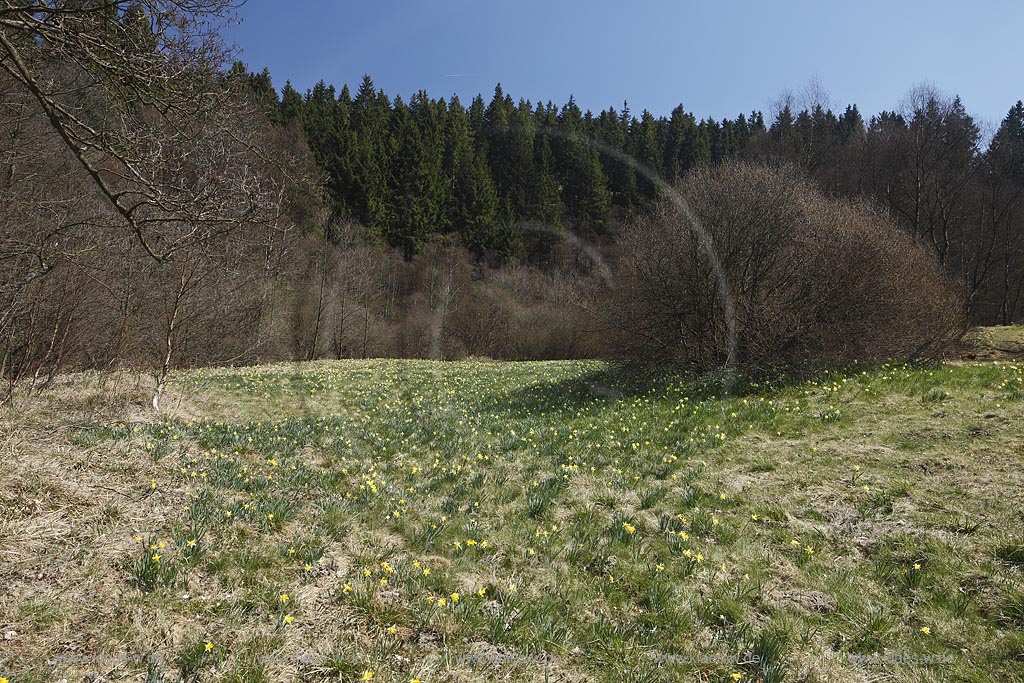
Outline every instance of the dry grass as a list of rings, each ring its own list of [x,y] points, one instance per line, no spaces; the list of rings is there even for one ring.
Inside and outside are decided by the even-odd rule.
[[[996,326],[974,329],[966,336],[962,345],[962,354],[965,358],[973,360],[997,360],[1012,361],[1024,358],[1024,326]]]

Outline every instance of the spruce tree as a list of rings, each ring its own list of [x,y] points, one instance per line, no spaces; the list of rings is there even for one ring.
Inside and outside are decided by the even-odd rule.
[[[274,113],[279,104],[279,95],[273,86],[269,69],[265,67],[259,74],[252,73],[248,75],[248,87],[253,94],[256,101],[267,115],[274,119]]]
[[[288,125],[298,120],[301,114],[302,104],[302,97],[292,86],[290,81],[287,81],[282,91],[278,120],[281,124]]]
[[[568,220],[575,230],[591,234],[604,233],[606,219],[610,206],[610,194],[597,150],[581,135],[583,115],[572,96],[558,115],[558,134],[554,157],[557,165]]]
[[[352,135],[350,152],[352,157],[353,175],[352,197],[355,201],[350,208],[355,218],[366,227],[371,237],[381,236],[392,221],[391,211],[392,203],[387,195],[389,190],[389,164],[394,146],[389,120],[390,116],[390,104],[383,92],[377,93],[371,77],[365,75],[353,101],[351,120]]]
[[[601,145],[600,160],[608,180],[612,203],[629,209],[635,206],[638,198],[636,176],[633,166],[626,151],[626,133],[621,124],[621,119],[613,107],[601,112],[596,122],[595,138]]]
[[[449,109],[446,155],[451,181],[450,212],[452,230],[459,235],[464,245],[479,257],[502,259],[512,255],[516,250],[507,233],[514,222],[502,216],[501,203],[489,162],[489,155],[504,148],[504,139],[507,134],[507,104],[499,83],[491,103],[488,107],[480,95],[474,97],[468,110],[463,108],[457,97],[453,97]]]
[[[633,156],[648,172],[660,177],[662,173],[661,154],[659,149],[656,122],[652,114],[644,109],[639,119],[634,119],[631,129],[631,144]],[[652,178],[642,174],[637,179],[638,188],[642,196],[647,199],[653,199],[657,193],[657,188]]]
[[[993,137],[987,155],[995,166],[1000,174],[1015,182],[1024,183],[1024,102],[1019,100],[1010,110]]]
[[[535,165],[536,170],[531,195],[532,201],[528,217],[534,228],[524,235],[530,257],[537,259],[545,259],[554,245],[564,237],[564,217],[565,209],[562,199],[562,188],[554,168],[555,160],[547,130],[540,130],[536,138]]]
[[[865,128],[863,119],[856,105],[847,105],[843,114],[839,116],[838,123],[840,138],[843,144],[857,143],[863,141],[865,134]]]
[[[422,248],[431,234],[444,226],[445,206],[440,155],[433,152],[429,130],[418,124],[413,110],[396,96],[391,115],[391,136],[394,141],[394,153],[391,159],[392,169],[386,194],[388,205],[387,222],[383,224],[383,235],[388,244],[398,249],[406,258],[410,258]]]

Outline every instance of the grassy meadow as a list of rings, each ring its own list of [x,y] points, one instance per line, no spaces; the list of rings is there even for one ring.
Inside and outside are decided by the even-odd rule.
[[[0,681],[361,681],[442,683],[489,681],[1024,681],[1024,365],[1003,351],[931,367],[882,367],[787,384],[740,383],[723,393],[720,381],[676,376],[627,377],[599,362],[453,362],[369,360],[177,372],[160,416],[146,410],[146,384],[129,375],[67,375],[52,389],[3,408],[0,422]]]

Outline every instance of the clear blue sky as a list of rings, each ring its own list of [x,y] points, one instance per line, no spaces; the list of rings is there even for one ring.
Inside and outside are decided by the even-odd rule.
[[[406,96],[422,88],[435,97],[457,94],[465,101],[479,92],[489,99],[497,81],[514,97],[563,103],[572,93],[581,107],[597,110],[628,100],[632,110],[666,114],[679,102],[699,116],[720,118],[759,108],[767,112],[771,101],[787,88],[798,95],[809,79],[817,78],[839,106],[855,101],[866,115],[895,107],[910,86],[926,81],[962,97],[968,109],[984,122],[997,124],[1016,100],[1024,98],[1024,0],[877,0],[839,2],[831,0],[734,0],[725,3],[659,0],[636,2],[596,0],[464,0],[347,2],[343,0],[249,0],[239,11],[241,23],[229,32],[252,71],[268,65],[278,89],[289,79],[300,92],[321,80],[354,88],[366,72],[389,94]]]

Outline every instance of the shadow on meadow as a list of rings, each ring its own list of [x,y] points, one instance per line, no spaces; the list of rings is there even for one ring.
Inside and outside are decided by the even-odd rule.
[[[759,395],[804,383],[815,376],[781,375],[748,375],[724,369],[712,371],[697,371],[691,368],[668,365],[631,365],[614,363],[584,373],[551,381],[539,381],[507,391],[493,391],[476,403],[477,412],[517,418],[528,418],[554,414],[575,414],[601,411],[614,404],[635,399],[664,399],[687,396],[692,402]]]
[[[537,418],[543,415],[577,415],[599,412],[617,403],[626,403],[634,399],[653,400],[677,400],[688,397],[691,402],[699,402],[773,395],[791,389],[844,381],[858,377],[865,371],[878,370],[882,365],[857,365],[841,369],[805,371],[760,371],[719,369],[698,371],[690,367],[665,364],[609,364],[574,375],[546,381],[542,379],[507,390],[495,390],[483,395],[475,404],[477,414],[491,414],[514,418]],[[918,364],[904,364],[899,367],[907,370],[939,367],[931,361]]]

